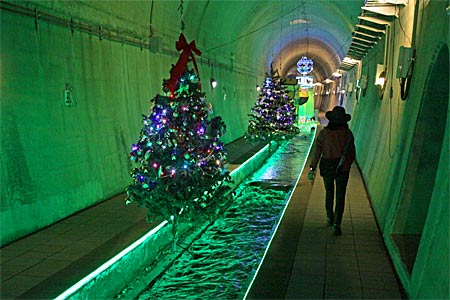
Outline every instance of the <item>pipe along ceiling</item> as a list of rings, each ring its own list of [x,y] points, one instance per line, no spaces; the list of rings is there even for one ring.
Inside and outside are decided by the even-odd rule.
[[[189,41],[194,40],[201,51],[203,60],[233,66],[259,77],[269,70],[272,63],[274,69],[278,69],[280,75],[285,76],[296,73],[296,63],[304,54],[314,61],[313,75],[316,81],[323,81],[337,70],[350,45],[353,31],[364,0],[279,0],[275,1],[257,0],[172,0],[86,1],[51,2],[33,1],[28,2],[83,20],[87,18],[101,22],[107,22],[112,28],[119,27],[129,28],[142,37],[161,37],[164,49],[175,50],[175,42],[182,31]]]

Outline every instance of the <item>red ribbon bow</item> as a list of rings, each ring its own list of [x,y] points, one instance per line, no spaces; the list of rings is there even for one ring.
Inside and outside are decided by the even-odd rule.
[[[184,35],[181,32],[179,39],[176,43],[176,48],[178,51],[182,51],[177,62],[172,71],[171,76],[167,84],[167,88],[172,94],[174,93],[179,79],[182,75],[186,68],[190,58],[191,58],[197,75],[199,75],[197,64],[195,58],[194,53],[200,56],[201,52],[196,48],[195,41],[192,41],[188,44]]]

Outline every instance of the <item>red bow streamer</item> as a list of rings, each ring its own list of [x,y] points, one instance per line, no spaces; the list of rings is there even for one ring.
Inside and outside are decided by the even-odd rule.
[[[200,56],[201,52],[197,49],[194,41],[188,44],[184,35],[181,32],[179,39],[176,43],[176,48],[178,51],[182,51],[177,62],[172,71],[171,76],[167,84],[167,88],[172,94],[174,93],[179,79],[185,70],[189,61],[189,58],[191,58],[196,72],[198,76],[199,74],[197,64],[195,58],[194,53]]]

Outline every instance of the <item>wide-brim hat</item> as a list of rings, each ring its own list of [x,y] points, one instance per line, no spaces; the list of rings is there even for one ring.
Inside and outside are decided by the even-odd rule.
[[[338,124],[344,124],[350,121],[351,119],[351,115],[346,113],[344,108],[340,106],[335,106],[332,111],[330,111],[326,112],[325,117],[331,122]]]

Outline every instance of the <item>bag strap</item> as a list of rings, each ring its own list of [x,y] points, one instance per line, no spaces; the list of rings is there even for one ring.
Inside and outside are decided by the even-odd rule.
[[[338,164],[338,167],[342,166],[344,164],[348,151],[350,145],[353,138],[353,135],[351,131],[349,131],[349,135],[346,142],[343,152],[343,153],[340,160]]]

